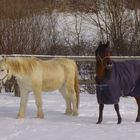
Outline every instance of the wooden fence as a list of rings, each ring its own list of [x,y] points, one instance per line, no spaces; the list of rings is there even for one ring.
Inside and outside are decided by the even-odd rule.
[[[77,64],[79,71],[79,77],[81,93],[82,92],[88,91],[86,92],[90,93],[95,93],[95,82],[94,78],[95,72],[95,56],[59,56],[43,55],[22,55],[18,54],[16,55],[5,55],[3,56],[12,57],[35,57],[39,58],[43,60],[47,60],[53,58],[67,58],[75,60]],[[20,92],[17,85],[16,81],[13,77],[13,79],[7,82],[6,89],[10,91],[12,89],[14,91],[16,96],[20,96]],[[112,59],[116,61],[135,60],[140,60],[140,56],[112,56]]]

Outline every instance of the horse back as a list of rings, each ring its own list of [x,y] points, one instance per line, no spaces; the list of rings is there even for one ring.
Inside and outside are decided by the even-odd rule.
[[[76,65],[74,61],[69,59],[61,58],[57,59],[55,58],[50,60],[44,61],[42,61],[41,64],[43,83],[43,89],[47,89],[48,90],[52,89],[56,90],[54,89],[59,89],[65,84],[69,82],[73,82],[75,77]]]
[[[76,66],[76,64],[74,60],[63,58],[56,58],[49,60],[45,61],[44,60],[42,64],[44,68],[45,65],[45,69],[48,69],[49,71],[49,69],[53,71],[54,70],[59,70],[60,68],[67,72],[70,71],[71,71],[75,70]]]
[[[140,80],[140,61],[138,60],[127,60],[129,61],[118,62],[114,62],[114,77],[116,77],[116,79],[118,82],[121,88],[124,92],[124,94],[129,94],[134,87],[136,86],[137,82],[139,82]]]

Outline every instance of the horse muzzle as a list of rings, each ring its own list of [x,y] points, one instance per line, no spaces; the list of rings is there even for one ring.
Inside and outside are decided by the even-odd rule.
[[[0,81],[6,81],[8,79],[9,75],[9,69],[0,69]]]
[[[106,64],[105,68],[110,70],[111,68],[112,70],[113,64],[114,63],[108,63],[110,64]]]

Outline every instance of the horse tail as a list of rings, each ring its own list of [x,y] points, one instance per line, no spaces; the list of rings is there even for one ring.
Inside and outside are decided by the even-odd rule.
[[[76,94],[76,98],[77,102],[76,103],[78,109],[79,106],[80,99],[79,94],[79,86],[78,73],[78,69],[76,65],[75,77],[75,81],[74,86]]]

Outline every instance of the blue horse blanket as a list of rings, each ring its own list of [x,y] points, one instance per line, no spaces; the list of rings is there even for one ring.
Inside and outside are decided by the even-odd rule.
[[[116,104],[118,103],[121,96],[125,96],[140,97],[140,61],[138,60],[131,60],[127,61],[119,62],[114,61],[112,62],[113,64],[112,68],[110,70],[106,70],[106,73],[104,79],[101,81],[99,83],[97,78],[96,80],[96,90],[97,100],[99,104]]]

